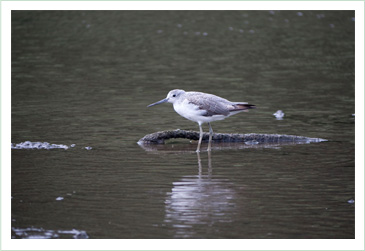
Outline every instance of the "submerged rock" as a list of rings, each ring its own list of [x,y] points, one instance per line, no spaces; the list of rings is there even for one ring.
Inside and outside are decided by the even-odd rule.
[[[312,138],[301,136],[290,135],[270,134],[257,134],[253,133],[247,134],[236,134],[218,133],[214,133],[212,137],[212,142],[240,142],[250,144],[254,144],[277,143],[315,143],[319,142],[328,141],[326,139],[316,138]],[[178,129],[173,131],[162,131],[146,135],[137,142],[139,145],[148,144],[164,144],[165,140],[177,138],[183,138],[191,140],[199,140],[199,132],[195,131],[190,131],[182,130]],[[203,141],[207,142],[209,139],[209,133],[203,133]]]

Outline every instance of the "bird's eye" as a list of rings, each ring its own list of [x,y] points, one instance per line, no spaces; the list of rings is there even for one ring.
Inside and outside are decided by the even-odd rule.
[[[173,94],[172,97],[176,97],[176,94]]]

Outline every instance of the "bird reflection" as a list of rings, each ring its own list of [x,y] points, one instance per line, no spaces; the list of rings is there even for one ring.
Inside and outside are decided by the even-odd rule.
[[[218,179],[214,178],[211,157],[211,153],[208,151],[208,169],[204,170],[199,152],[197,153],[198,163],[198,175],[192,176],[186,176],[173,183],[172,191],[167,193],[165,204],[165,224],[173,229],[174,233],[174,238],[204,238],[208,232],[214,232],[214,228],[209,227],[217,223],[229,223],[234,219],[235,199],[235,190],[231,188],[234,186],[228,179]]]
[[[207,176],[210,180],[211,178],[212,172],[211,157],[211,153],[210,151],[206,153],[208,153],[208,176]],[[198,161],[199,179],[203,178],[202,177],[202,168],[203,170],[201,162],[200,154],[201,153],[197,152]]]

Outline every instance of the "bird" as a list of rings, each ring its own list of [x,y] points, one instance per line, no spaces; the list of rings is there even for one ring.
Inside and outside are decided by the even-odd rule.
[[[202,124],[206,122],[209,126],[209,139],[207,151],[211,151],[211,143],[213,134],[213,130],[211,126],[211,122],[224,119],[241,112],[248,111],[248,109],[253,109],[257,107],[253,104],[249,104],[246,102],[233,102],[218,96],[211,94],[200,92],[190,91],[186,91],[179,89],[173,89],[167,95],[167,97],[157,102],[151,104],[146,107],[149,107],[168,102],[173,104],[173,108],[178,114],[187,119],[198,123],[200,132],[198,144],[196,152],[200,152],[200,150],[203,134]]]

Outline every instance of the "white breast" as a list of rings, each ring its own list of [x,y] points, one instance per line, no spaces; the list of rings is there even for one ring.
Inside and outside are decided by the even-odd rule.
[[[200,108],[199,107],[190,103],[189,102],[187,99],[184,99],[183,102],[177,102],[173,104],[174,109],[178,114],[187,119],[191,120],[195,122],[197,122],[200,120],[198,119],[203,113],[203,111],[198,109]]]

